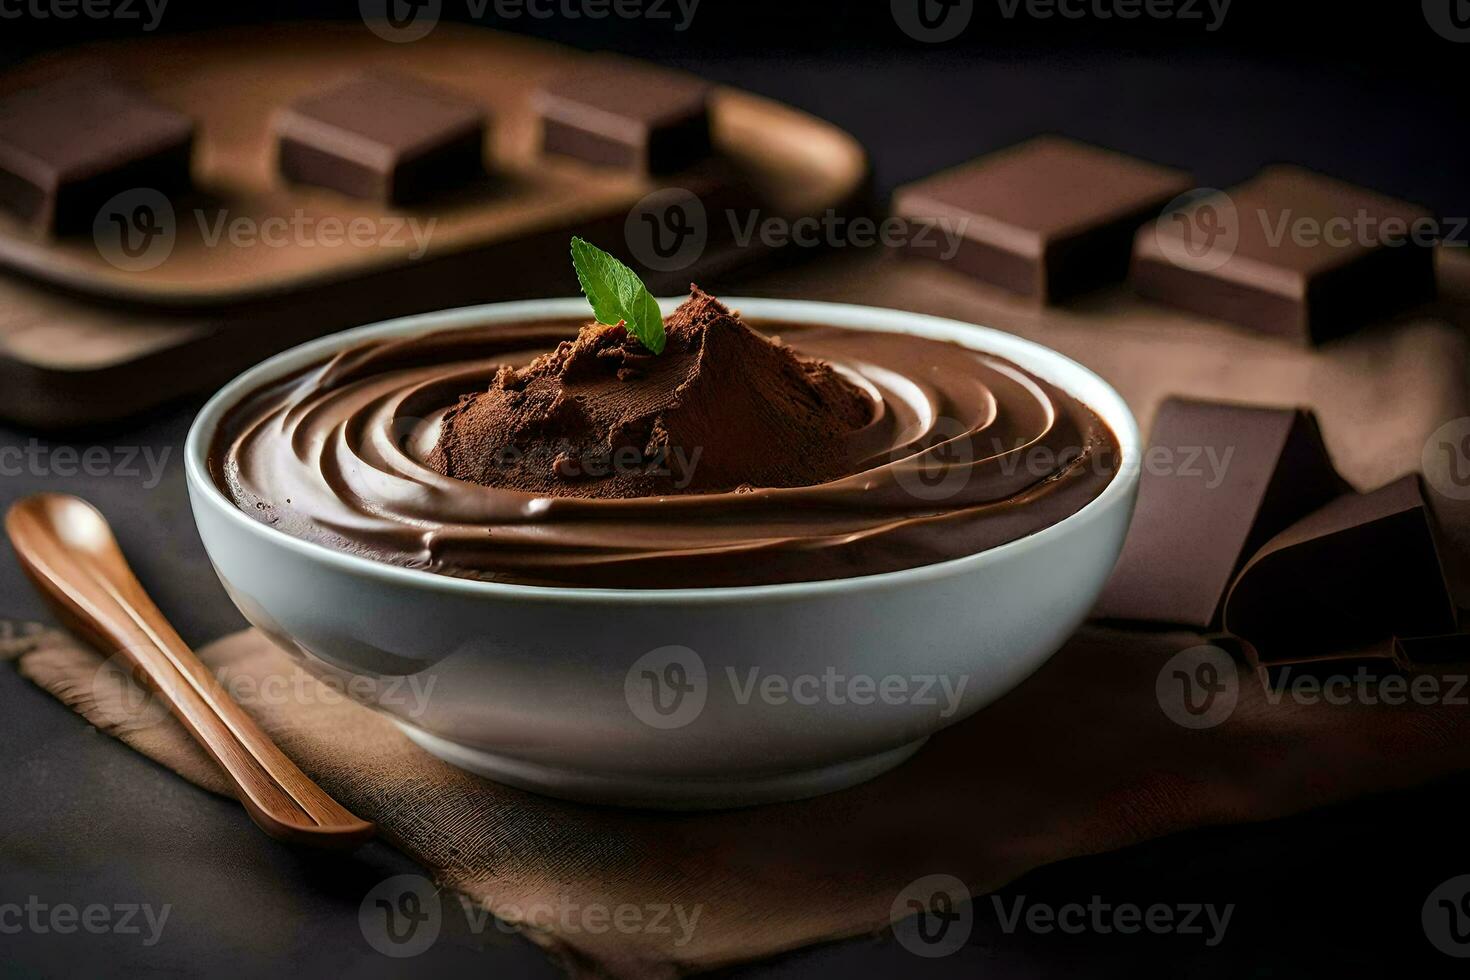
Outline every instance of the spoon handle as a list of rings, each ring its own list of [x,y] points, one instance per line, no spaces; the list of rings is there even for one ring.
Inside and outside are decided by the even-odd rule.
[[[27,574],[71,628],[105,651],[116,651],[141,673],[181,723],[223,769],[252,820],[269,835],[285,841],[323,846],[351,846],[372,836],[374,825],[353,815],[318,786],[286,756],[231,697],[173,629],[132,572],[102,515],[86,502],[68,495],[40,494],[16,502],[6,516],[6,529]]]

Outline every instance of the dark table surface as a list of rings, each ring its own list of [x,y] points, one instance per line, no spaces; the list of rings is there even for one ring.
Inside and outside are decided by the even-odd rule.
[[[386,845],[374,843],[347,859],[293,853],[255,832],[237,804],[205,794],[102,734],[8,668],[0,671],[0,973],[23,976],[196,975],[551,976],[559,973],[530,943],[492,927],[477,929],[446,900],[441,940],[415,959],[390,960],[368,946],[358,924],[358,906],[373,884],[414,867]],[[1359,68],[1351,51],[1339,65],[1199,50],[1118,52],[946,51],[939,49],[716,56],[670,47],[654,54],[800,106],[846,126],[872,150],[878,190],[1040,131],[1058,131],[1194,170],[1202,185],[1225,186],[1267,162],[1293,160],[1421,202],[1447,216],[1470,214],[1464,166],[1470,139],[1463,94],[1407,70],[1383,76]],[[1208,948],[1200,937],[1007,932],[988,897],[977,902],[971,942],[952,957],[921,960],[887,938],[847,941],[728,971],[735,976],[1262,976],[1297,976],[1325,972],[1463,975],[1464,963],[1437,952],[1426,939],[1420,911],[1436,884],[1470,871],[1470,776],[1263,825],[1216,828],[1042,869],[1007,888],[1002,899],[1039,902],[1234,903],[1224,942]],[[59,441],[0,427],[0,447],[19,447],[0,474],[0,504],[45,489],[81,494],[105,511],[141,577],[187,640],[200,643],[243,625],[208,566],[189,517],[179,450],[197,401],[105,432]],[[159,942],[145,946],[146,935],[7,929],[6,903],[171,907]],[[118,464],[136,448],[167,458],[155,485],[145,464],[135,475],[71,476],[53,449],[102,446]],[[7,553],[0,556],[0,617],[46,620],[47,614]]]

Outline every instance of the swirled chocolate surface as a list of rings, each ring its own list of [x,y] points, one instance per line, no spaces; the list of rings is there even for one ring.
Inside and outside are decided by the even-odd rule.
[[[627,588],[725,586],[842,578],[919,566],[967,555],[1034,533],[1080,510],[1110,483],[1118,462],[1117,438],[1087,405],[1008,361],[943,341],[834,326],[756,323],[758,334],[779,336],[781,345],[722,346],[671,321],[670,348],[657,358],[635,356],[628,341],[570,320],[499,324],[365,343],[249,395],[224,419],[209,460],[216,484],[247,514],[292,535],[380,561],[454,575],[521,584]],[[779,397],[743,380],[765,359],[785,377]],[[602,451],[589,453],[584,419],[599,425]],[[793,412],[817,420],[786,424]],[[477,411],[491,420],[468,428]]]

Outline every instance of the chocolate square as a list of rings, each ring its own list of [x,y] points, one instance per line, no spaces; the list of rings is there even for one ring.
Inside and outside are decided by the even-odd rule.
[[[1462,664],[1470,659],[1470,633],[1457,633],[1405,638],[1378,634],[1377,638],[1364,643],[1360,640],[1339,640],[1336,649],[1325,648],[1323,636],[1311,637],[1307,645],[1285,645],[1269,633],[1262,637],[1266,653],[1253,644],[1241,641],[1251,666],[1273,687],[1280,687],[1304,676],[1323,678],[1357,677],[1361,673],[1371,678],[1381,678],[1393,675],[1408,675],[1450,664]]]
[[[1265,660],[1254,645],[1245,642],[1249,662],[1263,682],[1274,688],[1284,688],[1300,682],[1304,677],[1321,679],[1363,676],[1376,679],[1409,673],[1413,668],[1400,642],[1392,637],[1357,646],[1349,646],[1324,654],[1303,653],[1288,659]]]
[[[1300,168],[1269,167],[1252,180],[1221,195],[1204,198],[1140,230],[1136,236],[1132,280],[1139,294],[1194,312],[1302,343],[1316,343],[1345,333],[1365,323],[1432,298],[1435,292],[1431,216],[1419,208]]]
[[[543,126],[543,152],[569,156],[594,164],[651,174],[668,174],[683,170],[708,157],[711,151],[709,99],[712,86],[688,74],[605,56],[592,58],[547,82],[535,93],[535,105]]]
[[[1224,596],[1241,565],[1273,535],[1349,488],[1332,466],[1313,415],[1301,409],[1256,407],[1175,398],[1162,403],[1145,452],[1135,514],[1116,569],[1093,612],[1094,617],[1177,624],[1208,630],[1216,624]]]
[[[0,99],[0,206],[41,230],[65,233],[90,228],[99,209],[115,194],[140,186],[168,193],[187,187],[195,125],[186,117],[130,89],[106,82],[66,80],[18,92]]]
[[[1185,173],[1062,137],[1040,137],[898,189],[893,200],[893,214],[916,225],[935,225],[935,234],[906,236],[905,254],[945,261],[955,269],[1020,294],[1053,301],[1126,278],[1133,233],[1192,184]],[[955,240],[959,249],[946,256]]]
[[[1262,663],[1302,660],[1353,651],[1366,644],[1395,645],[1405,660],[1413,655],[1402,651],[1422,636],[1420,660],[1436,660],[1455,645],[1447,637],[1456,631],[1458,618],[1439,556],[1433,519],[1423,498],[1418,475],[1411,474],[1367,494],[1344,494],[1283,530],[1264,545],[1243,568],[1225,603],[1224,628],[1251,643]]]
[[[482,176],[487,114],[483,107],[414,79],[382,74],[360,76],[294,103],[279,116],[276,124],[280,173],[291,181],[329,188],[350,196],[394,204],[415,203]]]

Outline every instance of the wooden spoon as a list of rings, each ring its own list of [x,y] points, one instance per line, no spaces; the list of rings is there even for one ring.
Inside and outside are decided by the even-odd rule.
[[[26,572],[68,626],[102,650],[119,652],[140,671],[182,724],[224,770],[253,821],[270,836],[286,841],[328,847],[352,846],[373,836],[374,825],[351,814],[297,768],[229,695],[174,630],[149,597],[129,567],[104,517],[93,506],[74,496],[47,493],[26,497],[9,508],[5,527]]]

